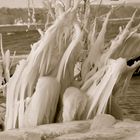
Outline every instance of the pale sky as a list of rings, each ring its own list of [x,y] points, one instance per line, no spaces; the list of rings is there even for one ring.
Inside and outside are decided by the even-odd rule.
[[[27,6],[27,0],[0,0],[0,7],[4,7],[15,8],[26,8]],[[34,2],[34,6],[37,7],[43,7],[43,2],[42,4],[43,0],[33,0]],[[121,2],[122,1],[126,1],[126,3],[133,3],[137,2],[140,3],[140,0],[118,0]],[[102,0],[106,3],[107,1],[107,3],[111,0]],[[98,1],[100,2],[100,0],[90,0],[93,1],[99,2]]]
[[[27,0],[0,0],[0,7],[5,7],[16,8],[14,7],[19,8],[23,8],[27,7]],[[33,0],[35,8],[36,7],[42,7],[43,6],[42,1],[44,0]]]
[[[135,2],[136,2],[140,3],[140,0],[126,0],[126,1],[134,3]]]

